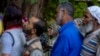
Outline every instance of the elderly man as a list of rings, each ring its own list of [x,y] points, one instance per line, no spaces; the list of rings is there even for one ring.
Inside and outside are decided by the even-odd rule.
[[[24,56],[43,56],[43,51],[42,46],[40,40],[40,36],[44,31],[44,27],[43,23],[39,18],[35,17],[31,17],[30,19],[29,17],[28,23],[27,21],[25,25],[23,25],[23,30],[26,34],[28,40],[26,44],[26,50],[24,54]]]
[[[100,39],[99,41],[100,37],[99,34],[100,36],[100,7],[98,6],[90,6],[92,7],[88,7],[84,15],[83,24],[88,27],[89,25],[90,29],[89,28],[85,38],[83,42],[82,49],[80,55],[81,56],[96,56],[97,54],[96,55],[98,46]]]
[[[79,32],[75,24],[74,25],[73,17],[74,11],[72,5],[69,3],[63,3],[59,5],[57,9],[57,16],[56,14],[57,19],[56,17],[57,22],[61,27],[59,30],[59,36],[58,36],[56,41],[51,52],[51,56],[79,56],[81,48],[82,42],[82,38],[81,40],[82,36],[80,32]]]
[[[76,18],[74,21],[77,27],[83,36],[85,37],[85,36],[89,31],[90,33],[91,27],[91,25],[90,24],[86,25],[84,25],[83,20],[82,18]]]

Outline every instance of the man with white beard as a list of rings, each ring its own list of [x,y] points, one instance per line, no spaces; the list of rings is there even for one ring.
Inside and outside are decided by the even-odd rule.
[[[91,6],[89,7],[88,7],[84,15],[83,23],[84,27],[83,27],[85,30],[87,34],[85,36],[82,47],[81,51],[80,56],[97,56],[98,48],[100,41],[99,43],[100,39],[100,7],[98,6]]]
[[[91,33],[92,25],[93,27],[92,23],[93,22],[91,22],[86,25],[83,23],[82,18],[76,18],[74,21],[77,27],[80,31],[83,36],[87,35],[90,31]]]

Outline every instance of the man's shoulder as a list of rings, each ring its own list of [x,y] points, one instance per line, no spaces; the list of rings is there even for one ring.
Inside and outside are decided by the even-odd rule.
[[[63,32],[65,33],[69,33],[78,31],[77,27],[73,25],[69,26],[69,27],[64,29]]]
[[[23,32],[22,33],[22,29],[11,29],[4,31],[2,35],[2,36],[6,36],[12,38],[13,36],[14,40],[19,39],[18,37],[21,37],[21,39],[25,39],[25,36]]]
[[[20,28],[12,28],[14,29],[9,29],[4,31],[4,33],[7,32],[22,32],[22,29]]]
[[[43,56],[43,51],[39,50],[40,49],[36,49],[32,51],[30,55],[31,56]]]
[[[73,27],[75,28],[72,28],[72,25],[71,27],[64,29],[65,30],[61,32],[60,35],[60,36],[64,36],[65,37],[66,35],[67,38],[71,36],[81,36],[81,34],[78,29],[74,26]]]

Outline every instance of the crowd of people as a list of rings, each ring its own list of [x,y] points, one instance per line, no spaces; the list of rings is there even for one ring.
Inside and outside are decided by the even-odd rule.
[[[44,21],[39,18],[35,16],[28,18],[24,16],[23,15],[21,9],[16,6],[17,5],[12,4],[8,5],[5,9],[5,10],[2,21],[4,29],[3,33],[1,34],[0,41],[0,55],[3,56],[100,56],[100,7],[95,5],[94,5],[87,7],[84,13],[84,15],[80,20],[79,18],[74,20],[74,9],[71,3],[67,2],[66,2],[59,4],[56,10],[56,23],[53,24],[47,28],[47,32],[46,33],[46,29]],[[1,21],[1,17],[0,15],[0,19]]]

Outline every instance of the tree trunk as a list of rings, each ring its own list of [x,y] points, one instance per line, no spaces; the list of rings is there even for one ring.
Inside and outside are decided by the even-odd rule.
[[[37,2],[33,4],[26,4],[26,6],[24,8],[24,15],[28,17],[28,18],[34,16],[40,18],[44,18],[43,15],[44,2],[44,0],[37,0]]]
[[[22,12],[23,10],[23,15],[29,18],[30,17],[35,16],[40,18],[44,18],[43,16],[43,12],[44,4],[46,3],[43,3],[47,0],[36,0],[37,2],[33,4],[32,4],[28,2],[29,3],[24,3],[24,4],[22,3],[26,0],[7,0],[7,4],[13,3],[17,6],[23,9]],[[23,5],[23,6],[22,7],[22,5]]]
[[[20,9],[22,6],[23,0],[7,0],[7,4],[11,4],[12,3],[19,7]]]

